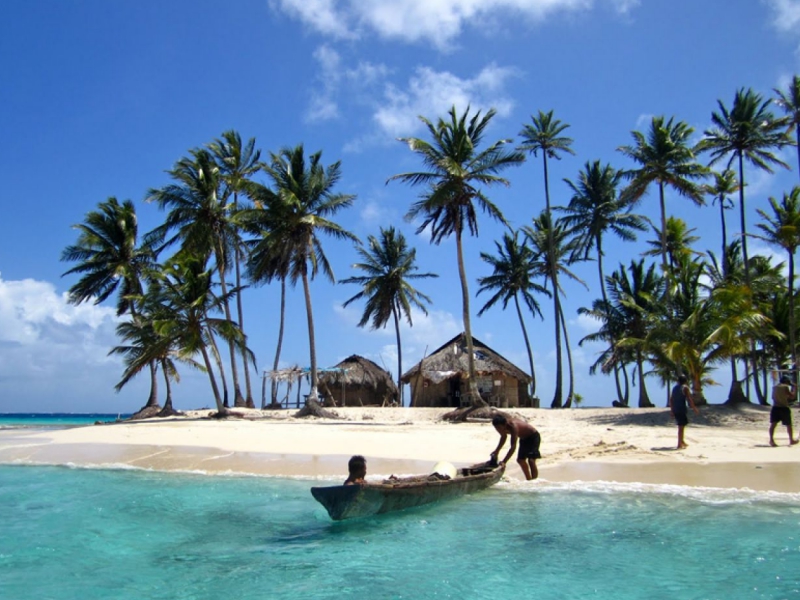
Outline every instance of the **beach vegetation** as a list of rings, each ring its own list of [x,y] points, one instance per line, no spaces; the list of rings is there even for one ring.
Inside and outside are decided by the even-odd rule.
[[[519,232],[504,234],[502,243],[495,241],[496,254],[481,253],[481,259],[492,267],[492,274],[478,279],[479,289],[476,295],[486,292],[494,292],[478,313],[478,317],[502,300],[503,310],[507,308],[509,302],[513,300],[523,337],[528,357],[531,376],[530,396],[532,407],[539,408],[539,401],[536,391],[536,379],[533,353],[520,304],[520,296],[531,315],[543,318],[540,306],[533,293],[550,296],[550,292],[545,287],[534,281],[539,275],[533,249],[521,242]]]
[[[492,271],[477,278],[476,298],[488,294],[478,313],[513,302],[526,348],[532,380],[528,395],[538,407],[536,372],[526,312],[544,319],[539,296],[552,298],[556,364],[552,409],[568,406],[576,399],[574,365],[563,299],[570,281],[588,288],[572,265],[596,260],[599,298],[590,297],[577,314],[595,320],[598,328],[578,341],[602,345],[588,372],[614,375],[617,407],[630,405],[631,388],[638,388],[638,407],[652,407],[645,380],[659,381],[667,390],[678,374],[686,374],[700,403],[720,364],[729,363],[732,381],[727,402],[749,401],[752,384],[757,402],[767,404],[768,371],[797,367],[798,324],[794,285],[796,252],[800,244],[800,186],[776,195],[757,208],[756,232],[747,232],[745,217],[745,165],[770,174],[777,167],[789,168],[780,151],[800,140],[800,78],[796,76],[770,100],[747,88],[738,89],[729,108],[720,100],[700,141],[693,146],[694,129],[675,117],[652,117],[645,131],[632,131],[633,143],[617,149],[632,164],[624,168],[589,160],[558,192],[549,186],[550,161],[575,154],[567,125],[550,112],[538,111],[519,133],[520,143],[503,138],[488,144],[485,137],[497,112],[452,109],[436,121],[420,117],[428,136],[399,138],[422,163],[422,168],[389,176],[420,191],[404,217],[436,245],[454,237],[461,296],[466,393],[458,419],[487,405],[478,389],[463,235],[479,235],[479,211],[508,229],[479,257]],[[398,356],[398,388],[402,390],[401,319],[411,326],[414,309],[424,314],[435,298],[414,288],[413,280],[438,277],[417,264],[417,254],[396,226],[381,226],[362,246],[358,237],[333,220],[356,199],[336,189],[342,179],[341,162],[323,165],[320,151],[307,156],[302,144],[262,154],[255,142],[229,129],[207,144],[191,149],[168,170],[169,184],[148,190],[144,198],[166,212],[163,222],[141,235],[133,201],[107,198],[75,225],[77,240],[62,251],[61,261],[72,263],[63,276],[77,277],[67,292],[70,304],[114,302],[120,320],[111,354],[122,358],[123,368],[117,391],[149,369],[150,394],[139,416],[174,414],[172,388],[181,365],[207,372],[219,415],[228,414],[230,388],[234,406],[255,406],[249,368],[256,365],[244,329],[243,297],[250,286],[279,284],[280,312],[273,372],[279,371],[288,291],[302,283],[309,342],[310,368],[296,371],[312,383],[304,414],[327,415],[319,401],[319,380],[310,282],[319,274],[337,282],[322,243],[324,237],[353,244],[356,273],[340,282],[361,286],[343,305],[364,301],[359,327],[383,328],[393,322]],[[485,190],[495,185],[511,186],[505,170],[541,153],[545,208],[516,231]],[[722,241],[717,251],[700,251],[698,227],[666,211],[670,191],[702,207],[708,198],[717,210]],[[605,248],[609,236],[632,244],[647,229],[654,233],[637,257],[606,275]],[[659,224],[635,212],[642,198],[652,189],[658,189]],[[785,252],[786,261],[747,252],[751,237]],[[725,214],[738,198],[740,230],[731,234]],[[159,368],[168,394],[163,409],[158,402]],[[567,353],[568,387],[563,401],[563,350]],[[552,207],[561,190],[567,192],[568,202]],[[270,405],[276,408],[278,380],[274,379]],[[267,406],[264,385],[260,406]],[[708,155],[708,167],[697,159]]]
[[[230,302],[232,297],[228,292],[227,274],[236,255],[235,247],[240,243],[239,229],[231,218],[226,199],[225,185],[219,165],[209,150],[202,148],[191,150],[189,156],[181,158],[168,173],[174,182],[160,188],[148,190],[147,201],[155,202],[163,210],[169,210],[163,223],[147,234],[148,243],[163,250],[179,242],[180,252],[188,256],[201,257],[207,260],[213,259],[223,300],[221,306],[227,321],[233,324]],[[235,406],[245,406],[245,400],[241,393],[235,343],[230,338],[227,342],[232,380]],[[224,406],[229,405],[227,388],[224,389]]]
[[[508,225],[501,211],[485,194],[481,187],[498,184],[508,186],[510,182],[498,174],[509,167],[521,164],[525,160],[522,152],[506,149],[511,139],[501,139],[480,150],[485,131],[497,111],[490,109],[483,116],[479,110],[470,115],[470,106],[460,116],[454,105],[448,113],[447,118],[439,118],[435,123],[423,117],[419,117],[428,130],[431,142],[416,137],[400,138],[422,161],[425,170],[403,173],[391,176],[388,181],[397,180],[415,186],[422,185],[425,190],[418,201],[413,203],[406,216],[407,221],[421,220],[417,228],[417,234],[429,230],[431,243],[438,244],[454,234],[456,245],[458,270],[462,294],[462,312],[469,364],[468,393],[473,407],[486,406],[477,389],[470,311],[470,297],[464,261],[463,234],[468,231],[473,237],[478,235],[477,207],[491,218]]]
[[[690,139],[694,129],[682,121],[675,121],[674,117],[667,119],[662,116],[652,118],[646,134],[639,131],[633,131],[634,145],[619,146],[618,151],[637,164],[637,168],[624,171],[624,177],[630,181],[621,194],[626,201],[636,203],[642,198],[653,183],[657,186],[660,212],[660,229],[661,251],[663,273],[668,273],[667,246],[667,220],[665,190],[668,187],[698,205],[704,204],[703,190],[699,183],[707,176],[708,170],[698,162],[693,148],[690,144]]]
[[[271,228],[265,231],[261,247],[254,250],[264,249],[267,273],[270,268],[269,261],[274,260],[276,266],[285,261],[286,273],[291,283],[302,282],[307,316],[310,360],[310,390],[306,407],[300,411],[302,416],[308,415],[327,416],[318,401],[318,377],[312,301],[309,282],[321,272],[332,282],[337,281],[322,245],[322,234],[337,239],[360,243],[357,236],[330,219],[337,213],[352,204],[356,196],[333,191],[341,178],[341,162],[337,161],[326,167],[321,162],[321,150],[306,157],[303,144],[292,147],[285,147],[277,153],[270,153],[270,160],[261,166],[270,183],[272,192],[261,197],[265,204],[264,209],[274,217]]]
[[[603,238],[609,232],[619,239],[628,242],[636,241],[636,232],[646,230],[646,218],[632,212],[633,206],[632,201],[621,198],[618,193],[618,188],[622,183],[624,172],[613,167],[609,164],[601,165],[600,161],[586,162],[575,183],[569,179],[564,180],[572,194],[568,206],[555,208],[563,213],[562,220],[567,227],[570,235],[575,236],[575,256],[582,260],[594,259],[597,263],[602,302],[598,307],[608,307],[608,301],[605,285]],[[612,363],[618,402],[627,402],[621,381],[624,374],[624,364]]]
[[[157,253],[153,246],[140,239],[136,210],[132,200],[120,201],[113,196],[98,204],[97,209],[88,212],[83,222],[73,226],[79,233],[76,243],[67,246],[62,252],[61,261],[77,263],[61,276],[80,275],[79,280],[68,289],[68,302],[76,305],[89,301],[98,305],[117,293],[117,316],[127,315],[136,320],[138,315],[136,300],[142,297],[147,273],[156,267]],[[152,413],[159,409],[156,362],[150,362],[150,391],[147,401],[139,412]]]
[[[398,363],[397,368],[397,386],[399,397],[397,401],[403,405],[402,368],[402,349],[400,327],[400,318],[404,317],[409,326],[413,326],[412,315],[412,306],[427,315],[426,304],[432,303],[432,299],[412,286],[411,280],[439,277],[434,273],[418,273],[419,268],[416,262],[416,250],[409,247],[404,235],[391,227],[380,229],[380,238],[369,235],[366,247],[361,246],[356,249],[363,262],[353,264],[353,268],[365,274],[344,279],[339,283],[360,285],[362,289],[343,303],[344,308],[358,300],[367,300],[358,326],[362,327],[371,322],[372,329],[380,329],[385,327],[391,318],[395,331]]]
[[[256,138],[250,138],[245,144],[237,131],[229,130],[213,141],[208,146],[219,167],[222,181],[224,185],[224,192],[221,202],[226,208],[231,219],[235,220],[240,210],[240,196],[246,196],[254,176],[260,169],[260,150],[255,148]],[[246,249],[239,236],[233,245],[233,265],[235,273],[235,286],[238,291],[234,294],[237,313],[237,323],[244,333],[244,314],[242,300],[242,266],[246,261]],[[245,358],[242,363],[244,373],[245,391],[244,405],[252,409],[254,405],[249,367],[249,361]],[[236,397],[239,406],[242,402],[240,391]]]
[[[556,256],[550,225],[553,221],[551,210],[548,163],[548,159],[560,160],[562,154],[576,154],[572,147],[573,139],[562,134],[570,126],[555,118],[553,110],[546,112],[540,110],[536,116],[531,116],[531,124],[525,124],[519,134],[522,139],[519,150],[537,157],[540,152],[542,157],[545,206],[544,214],[548,227],[542,230],[546,237],[544,246],[539,249],[547,260],[554,260]],[[563,316],[560,304],[559,269],[555,263],[544,266],[543,272],[551,278],[553,291],[556,357],[556,378],[554,394],[551,407],[559,409],[562,405],[562,374],[563,368],[562,357],[561,329],[563,322]],[[569,406],[572,396],[568,394],[566,406]],[[572,381],[570,381],[570,393],[572,388]]]

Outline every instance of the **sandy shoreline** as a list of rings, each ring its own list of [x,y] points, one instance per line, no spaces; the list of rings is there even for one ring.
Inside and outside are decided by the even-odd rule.
[[[204,418],[210,411],[193,411],[185,417],[47,431],[0,430],[0,464],[69,464],[83,466],[125,466],[159,470],[320,477],[345,477],[348,456],[358,453],[367,456],[371,475],[425,472],[441,459],[460,465],[485,461],[499,439],[489,422],[450,424],[439,420],[444,409],[366,408],[337,409],[340,420],[293,419],[294,411],[240,411],[250,418],[219,421]],[[800,492],[800,446],[789,447],[784,426],[775,431],[778,448],[768,446],[769,407],[747,405],[739,408],[705,406],[687,429],[688,450],[675,451],[676,429],[666,408],[638,409],[594,408],[558,410],[542,409],[517,409],[510,411],[529,420],[542,434],[540,477],[546,481],[609,481],[752,489],[760,491]],[[522,479],[518,465],[509,465],[508,478]]]

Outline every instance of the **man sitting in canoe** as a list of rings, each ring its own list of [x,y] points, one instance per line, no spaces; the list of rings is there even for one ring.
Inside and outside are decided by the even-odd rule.
[[[505,443],[508,436],[511,436],[510,448],[502,463],[506,464],[513,455],[519,439],[519,449],[517,460],[527,480],[532,480],[538,478],[538,469],[535,461],[541,457],[539,449],[541,440],[539,432],[531,425],[524,420],[507,417],[502,414],[498,414],[493,417],[492,424],[501,437],[498,446],[490,455],[492,461],[497,461],[499,452]]]
[[[367,470],[366,467],[366,459],[360,455],[355,455],[350,458],[348,465],[349,475],[343,485],[351,485],[364,484]]]

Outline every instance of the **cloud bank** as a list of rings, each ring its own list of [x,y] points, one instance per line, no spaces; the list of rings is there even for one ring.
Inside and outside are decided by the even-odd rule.
[[[272,4],[274,9],[281,11],[322,35],[339,40],[355,40],[371,35],[386,39],[410,43],[425,42],[442,49],[448,48],[464,29],[471,26],[484,27],[501,16],[507,19],[524,19],[532,23],[538,23],[558,14],[588,12],[598,5],[609,7],[620,14],[627,14],[639,4],[640,0],[383,0],[379,2],[371,0],[275,0]],[[775,0],[779,2],[788,2],[791,0]]]

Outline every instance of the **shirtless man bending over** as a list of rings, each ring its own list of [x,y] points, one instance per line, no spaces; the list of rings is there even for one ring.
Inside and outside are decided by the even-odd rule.
[[[539,449],[541,440],[539,432],[531,425],[524,420],[508,417],[499,413],[493,417],[492,424],[501,437],[497,447],[491,454],[491,460],[496,461],[500,450],[504,445],[508,436],[511,436],[510,450],[501,462],[505,465],[513,455],[519,439],[519,451],[517,460],[527,480],[532,480],[538,478],[538,469],[535,461],[541,457]]]

